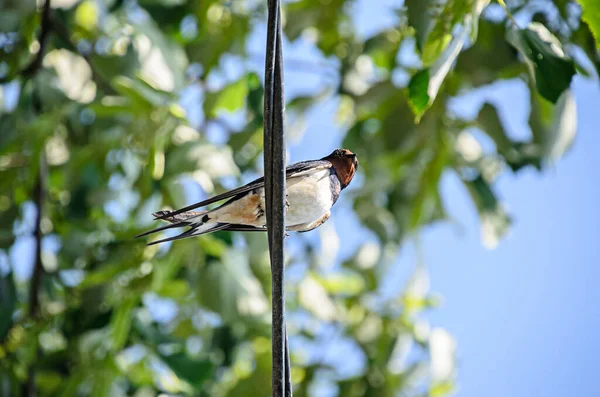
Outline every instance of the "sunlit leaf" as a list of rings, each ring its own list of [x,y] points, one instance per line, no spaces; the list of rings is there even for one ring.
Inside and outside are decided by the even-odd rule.
[[[155,89],[139,79],[132,79],[122,76],[118,76],[112,82],[114,89],[122,95],[127,97],[135,104],[148,110],[152,109],[153,106],[166,106],[173,98],[170,94],[159,90]]]
[[[466,14],[462,18],[462,27],[460,31],[453,36],[447,35],[443,40],[443,49],[435,53],[435,57],[432,61],[431,67],[423,70],[414,75],[409,84],[409,102],[415,114],[416,123],[418,122],[423,114],[431,105],[437,96],[441,86],[466,42],[471,32],[471,39],[476,38],[477,30],[477,24],[482,11],[489,1],[480,0],[473,3],[471,12]],[[427,54],[423,54],[424,59]]]
[[[162,91],[172,92],[183,87],[185,78],[185,72],[188,65],[188,61],[187,56],[183,48],[175,41],[166,36],[154,22],[151,18],[139,18],[137,23],[133,25],[136,33],[133,43],[138,55],[138,58],[141,65],[141,76],[154,87]]]
[[[158,292],[161,296],[173,298],[182,298],[186,296],[189,292],[189,287],[188,283],[184,280],[173,280],[162,287]]]
[[[75,19],[75,23],[81,28],[90,31],[92,31],[96,29],[98,22],[98,7],[96,3],[88,0],[84,1],[77,6],[74,17]]]
[[[349,296],[358,294],[364,289],[365,285],[364,279],[358,274],[347,270],[342,272],[337,272],[320,276],[316,276],[318,280],[330,294],[339,294]]]
[[[417,42],[417,46],[422,55],[423,65],[428,66],[437,60],[440,55],[445,51],[452,40],[452,32],[455,25],[460,22],[466,22],[466,26],[471,24],[472,18],[477,19],[486,2],[481,2],[476,5],[477,1],[471,0],[428,0],[424,1],[410,0],[405,3],[408,9],[408,20],[410,25],[415,28]],[[467,26],[462,29],[468,31]]]
[[[583,11],[582,18],[586,21],[594,35],[596,43],[596,47],[600,49],[600,5],[597,1],[591,0],[578,0],[582,7]]]
[[[58,372],[54,371],[41,371],[36,374],[36,384],[41,391],[50,395],[56,393],[62,382],[63,378]]]
[[[482,13],[485,8],[492,0],[475,0],[473,3],[471,12],[472,16],[470,20],[467,19],[466,21],[470,22],[470,38],[473,43],[477,40],[478,34],[479,29],[478,28],[480,21],[480,17]]]
[[[248,92],[248,84],[247,79],[243,78],[225,87],[224,89],[217,93],[212,93],[207,95],[204,105],[205,111],[213,117],[217,115],[219,111],[225,110],[231,112],[235,111],[242,107],[245,103]]]
[[[426,44],[427,38],[434,26],[436,17],[438,17],[443,9],[443,2],[430,0],[426,1],[412,0],[407,0],[405,4],[407,8],[408,20],[409,24],[415,29],[416,33],[417,44],[420,49],[424,48]]]
[[[428,68],[418,72],[412,77],[408,86],[409,103],[415,115],[416,120],[418,121],[429,106],[430,102],[430,98],[428,94],[428,88],[430,79]]]
[[[336,309],[334,304],[328,295],[327,291],[323,285],[319,283],[315,277],[306,277],[299,286],[299,303],[320,319],[327,320],[333,320],[336,315]]]

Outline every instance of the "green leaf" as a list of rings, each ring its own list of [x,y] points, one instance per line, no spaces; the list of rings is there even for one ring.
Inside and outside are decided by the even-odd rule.
[[[529,164],[539,169],[541,164],[540,159],[541,154],[536,145],[530,142],[514,142],[508,137],[498,114],[496,107],[486,102],[480,111],[476,120],[478,127],[490,137],[495,143],[497,152],[501,155],[514,172]],[[484,165],[479,162],[479,166]]]
[[[569,89],[564,91],[557,101],[555,109],[555,116],[548,137],[544,143],[543,148],[543,155],[551,161],[557,160],[563,156],[572,145],[577,132],[577,113],[575,99],[572,91]]]
[[[86,108],[94,112],[95,116],[100,118],[107,117],[107,118],[114,117],[119,115],[128,114],[134,113],[132,107],[132,102],[129,98],[118,96],[113,97],[105,97],[102,101],[93,103],[87,106]]]
[[[334,302],[328,294],[325,288],[312,273],[311,275],[303,279],[298,286],[298,303],[317,318],[324,321],[333,321],[336,317],[336,307]]]
[[[44,394],[49,395],[56,395],[57,390],[60,386],[62,382],[63,378],[59,372],[55,371],[38,371],[36,374],[36,385]]]
[[[241,108],[245,105],[246,98],[248,94],[248,78],[242,78],[227,86],[219,92],[207,94],[204,103],[205,112],[212,117],[217,116],[219,111],[224,110],[231,112],[235,111]]]
[[[50,51],[45,55],[44,60],[46,66],[52,66],[55,70],[57,77],[54,84],[69,98],[73,100],[85,103],[89,103],[95,98],[96,92],[96,85],[92,80],[92,71],[86,60],[82,57],[64,49]],[[84,2],[77,8],[79,9],[93,2]]]
[[[350,19],[348,12],[347,2],[343,0],[335,0],[324,2],[317,0],[300,0],[287,4],[286,9],[287,18],[284,27],[285,34],[290,40],[294,40],[307,29],[315,28],[319,31],[317,44],[324,54],[329,55],[337,51],[341,43],[344,43],[345,39],[341,25]]]
[[[396,57],[401,40],[401,34],[394,28],[385,30],[372,37],[365,41],[364,46],[364,53],[369,55],[377,67],[390,71],[393,69],[397,62]]]
[[[166,162],[166,166],[167,174],[174,173],[178,175],[184,172],[203,171],[210,179],[215,179],[239,174],[239,170],[233,159],[233,154],[231,148],[227,146],[223,147],[219,147],[199,141],[192,141],[184,144],[172,151]]]
[[[583,11],[582,18],[588,25],[595,38],[596,46],[600,50],[600,3],[596,0],[578,0],[582,7]]]
[[[144,81],[139,78],[133,79],[123,76],[118,76],[113,79],[112,84],[113,88],[121,95],[131,100],[132,105],[143,111],[150,112],[156,107],[167,106],[173,101],[174,97],[172,94],[154,88]]]
[[[329,273],[325,275],[319,275],[315,276],[321,285],[325,288],[328,293],[349,296],[353,296],[358,294],[365,289],[365,280],[361,275],[348,269],[347,269],[333,273]]]
[[[213,376],[214,364],[209,360],[194,359],[183,353],[178,353],[169,356],[165,355],[161,355],[161,358],[178,377],[193,386],[198,387],[202,386],[203,382]]]
[[[425,47],[428,37],[435,24],[436,17],[440,15],[444,5],[440,6],[440,1],[430,0],[406,0],[405,5],[407,8],[408,23],[415,29],[415,36],[418,50],[422,50]]]
[[[435,99],[443,82],[461,51],[468,36],[468,30],[465,26],[462,31],[453,38],[451,42],[441,55],[437,59],[430,69],[430,79],[428,87],[428,93],[431,103]]]
[[[498,152],[506,156],[506,154],[513,146],[513,142],[508,137],[499,117],[496,107],[489,103],[485,103],[481,109],[476,119],[477,123],[482,129],[494,142]]]
[[[437,59],[431,68],[422,70],[415,74],[409,83],[409,103],[415,115],[415,121],[418,123],[426,110],[431,106],[437,95],[442,84],[454,62],[461,50],[467,37],[468,31],[465,29],[453,39],[451,43]]]
[[[478,38],[476,43],[461,53],[457,61],[455,71],[464,83],[470,87],[477,87],[493,83],[499,79],[503,79],[516,77],[524,71],[526,67],[518,58],[518,52],[506,41],[506,28],[504,23],[497,23],[480,18],[478,26]]]
[[[91,397],[109,397],[113,395],[113,385],[119,374],[119,372],[112,358],[107,358],[100,362],[94,364],[96,365],[89,371],[95,375],[91,377],[92,381],[92,388]]]
[[[408,86],[408,94],[409,104],[415,116],[416,122],[418,122],[424,113],[430,106],[430,98],[428,94],[428,88],[430,79],[429,74],[429,69],[425,69],[416,73],[411,79]]]
[[[137,302],[137,298],[128,298],[117,307],[115,307],[110,323],[110,329],[111,347],[116,351],[121,350],[124,346],[129,336],[134,312]]]
[[[179,299],[179,298],[183,298],[188,295],[190,290],[188,282],[184,280],[179,279],[177,280],[173,280],[167,283],[161,288],[158,291],[159,294],[164,297]]]
[[[89,31],[95,31],[97,27],[98,23],[98,13],[99,15],[98,5],[93,1],[84,1],[77,6],[74,15],[74,21],[77,26],[82,29]]]
[[[488,4],[489,0],[480,0],[473,3],[471,12],[464,15],[461,30],[453,37],[449,34],[445,36],[441,51],[435,51],[435,57],[431,60],[433,63],[429,69],[425,69],[414,75],[409,84],[409,103],[415,115],[415,121],[418,123],[424,113],[431,105],[435,99],[445,79],[461,51],[470,32],[472,38],[476,37],[477,31],[477,22],[484,7]],[[425,65],[429,64],[427,52],[423,52],[423,60]]]
[[[453,39],[452,34],[446,33],[436,40],[429,40],[426,45],[422,52],[422,60],[424,65],[430,65],[435,62],[438,58],[444,51]]]
[[[185,72],[188,66],[188,58],[182,46],[174,40],[170,39],[143,9],[142,11],[147,18],[136,18],[137,23],[133,25],[136,35],[136,39],[145,44],[137,45],[138,54],[138,58],[141,65],[141,77],[158,89],[169,92],[173,92],[184,87],[185,81]]]
[[[456,385],[451,381],[437,381],[429,388],[429,397],[441,397],[451,395],[455,393],[456,389]]]
[[[452,32],[456,24],[461,23],[468,26],[463,26],[463,30],[469,30],[474,17],[478,17],[485,5],[485,1],[465,0],[407,0],[405,4],[407,6],[408,22],[415,30],[416,34],[417,46],[422,55],[423,65],[428,66],[435,62],[438,58],[447,48],[450,43],[453,39]]]
[[[498,200],[495,194],[489,184],[480,176],[471,181],[466,182],[467,187],[468,187],[473,199],[476,203],[477,207],[480,211],[495,211],[499,204]]]
[[[264,90],[259,77],[257,74],[252,72],[248,74],[247,78],[248,84],[248,92],[247,99],[248,107],[250,111],[257,115],[262,115],[263,109],[263,102]],[[260,120],[260,124],[262,125],[262,120]]]
[[[512,220],[505,212],[488,182],[480,175],[473,180],[464,182],[479,212],[481,221],[481,236],[483,245],[487,248],[492,249],[496,247],[500,239],[508,233]]]
[[[565,55],[560,42],[546,27],[539,23],[532,23],[525,29],[513,29],[507,32],[507,40],[523,54],[529,67],[537,89],[540,94],[552,103],[556,103],[561,94],[569,87],[573,76],[576,72],[574,63],[569,57]]]
[[[203,273],[200,293],[203,305],[216,312],[221,314],[222,318],[227,322],[237,321],[241,318],[263,317],[268,311],[268,302],[259,282],[251,271],[247,257],[243,251],[229,248],[223,252],[221,263],[211,262]]]
[[[480,20],[481,14],[485,8],[490,2],[492,0],[476,0],[472,6],[472,17],[470,21],[470,38],[472,43],[476,42],[478,35],[478,27]]]
[[[566,153],[573,143],[577,130],[577,113],[575,101],[572,91],[568,88],[561,96],[554,107],[534,92],[531,95],[531,110],[529,119],[529,123],[532,130],[533,142],[537,145],[540,152],[540,156],[545,160],[552,163],[558,160]]]
[[[117,355],[116,362],[121,372],[127,375],[128,380],[138,386],[149,385],[154,385],[155,374],[152,371],[150,361],[147,356],[136,362],[132,360],[127,360],[128,350],[126,349]],[[147,355],[147,352],[143,353]]]
[[[539,169],[540,167],[540,154],[535,145],[529,142],[514,142],[508,137],[498,114],[496,107],[486,102],[480,111],[476,120],[477,125],[494,141],[498,153],[503,156],[505,161],[511,168],[515,172],[527,165],[532,165]]]
[[[418,183],[419,189],[416,194],[412,197],[412,206],[408,220],[409,227],[413,229],[438,219],[442,219],[445,215],[438,189],[441,176],[448,163],[451,148],[448,139],[444,137],[439,139],[435,146],[424,149],[421,161],[426,163],[422,173],[419,177],[415,172],[414,177],[418,176]]]
[[[115,277],[126,269],[119,263],[115,264],[104,264],[96,270],[89,272],[79,286],[80,288],[84,289],[93,287],[98,286],[107,282]]]

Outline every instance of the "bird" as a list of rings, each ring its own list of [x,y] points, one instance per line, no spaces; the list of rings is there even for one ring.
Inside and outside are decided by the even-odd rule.
[[[358,168],[358,160],[356,155],[347,149],[336,149],[330,154],[318,160],[303,161],[289,165],[286,169],[286,231],[307,232],[320,226],[330,218],[332,206],[336,203],[340,194],[351,182]],[[150,242],[151,245],[188,238],[218,231],[238,231],[242,232],[259,231],[267,231],[266,216],[264,176],[245,185],[183,208],[172,211],[165,210],[152,213],[156,220],[168,221],[168,224],[137,235],[138,238],[172,228],[189,227],[189,229],[178,235]],[[226,199],[230,199],[213,209],[198,211],[194,210]]]

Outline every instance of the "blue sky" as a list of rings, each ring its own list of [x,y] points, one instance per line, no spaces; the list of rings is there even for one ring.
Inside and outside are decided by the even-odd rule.
[[[590,395],[597,388],[596,377],[597,359],[600,355],[600,344],[596,341],[600,319],[600,290],[597,286],[600,275],[600,218],[599,214],[600,190],[596,174],[600,168],[600,137],[597,133],[597,113],[600,108],[600,92],[597,82],[577,78],[573,86],[578,108],[578,135],[573,147],[563,159],[542,173],[529,168],[515,175],[507,171],[498,181],[497,190],[515,220],[511,231],[493,251],[481,245],[478,217],[466,193],[452,174],[445,175],[441,186],[446,204],[456,223],[439,224],[428,228],[422,233],[421,242],[433,289],[444,296],[444,304],[428,316],[432,324],[446,328],[458,339],[459,396],[470,397]],[[331,122],[333,103],[327,103],[309,116],[306,132],[302,140],[290,145],[292,161],[319,156],[336,147],[339,138]],[[526,129],[527,107],[513,97],[516,86],[509,84],[496,91],[494,97],[502,103],[514,129]],[[331,219],[342,239],[352,237],[345,232],[355,221],[348,217],[348,203],[342,201]],[[395,266],[400,278],[406,277],[416,262],[416,252],[410,242],[402,251]],[[340,250],[349,254],[364,236],[356,236]],[[331,142],[327,148],[317,144],[325,134]],[[293,91],[294,79],[288,73],[288,89]]]
[[[464,234],[460,236],[449,226],[434,227],[424,233],[424,245],[432,276],[432,287],[445,296],[445,305],[431,316],[433,322],[443,324],[458,338],[461,396],[545,396],[590,395],[597,389],[596,378],[597,359],[600,354],[600,346],[597,342],[597,330],[600,325],[600,292],[598,288],[600,251],[599,209],[600,193],[596,173],[600,166],[597,150],[600,145],[597,126],[600,92],[597,82],[577,78],[573,87],[578,107],[578,136],[573,148],[555,167],[542,174],[529,169],[517,175],[505,174],[498,183],[498,188],[515,220],[511,233],[494,251],[485,250],[479,242],[477,219],[464,195],[448,177],[442,186],[452,212],[465,225]],[[515,106],[506,112],[517,117],[523,108]]]
[[[600,91],[596,82],[576,78],[574,88],[578,110],[578,135],[572,150],[553,167],[541,174],[529,168],[516,175],[506,172],[498,181],[497,190],[515,220],[511,231],[495,250],[488,250],[481,244],[478,217],[466,193],[452,175],[445,175],[441,186],[449,211],[459,224],[441,224],[427,228],[422,234],[421,242],[433,289],[444,296],[444,304],[429,315],[432,326],[445,326],[458,340],[459,396],[470,397],[591,395],[596,389],[597,363],[600,352],[597,336],[600,325],[600,290],[597,286],[600,275],[600,218],[599,214],[600,190],[596,174],[600,168],[600,137],[597,133],[597,114],[600,104]],[[304,139],[291,147],[293,161],[315,156],[316,137],[328,126],[329,110],[327,105],[310,118]],[[412,270],[416,260],[415,248],[410,243],[399,255],[396,270],[403,278]],[[343,203],[331,219],[343,240],[354,219],[347,219],[347,203]],[[525,126],[524,108],[514,101],[505,111]],[[347,243],[348,251],[352,251],[354,243]],[[329,147],[318,150],[326,152],[334,146]]]

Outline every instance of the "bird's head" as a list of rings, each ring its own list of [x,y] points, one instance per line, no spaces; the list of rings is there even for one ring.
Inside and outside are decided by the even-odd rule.
[[[356,155],[349,150],[345,149],[336,149],[330,154],[322,159],[331,162],[340,181],[342,190],[343,189],[348,186],[353,178],[358,167],[358,160]]]

